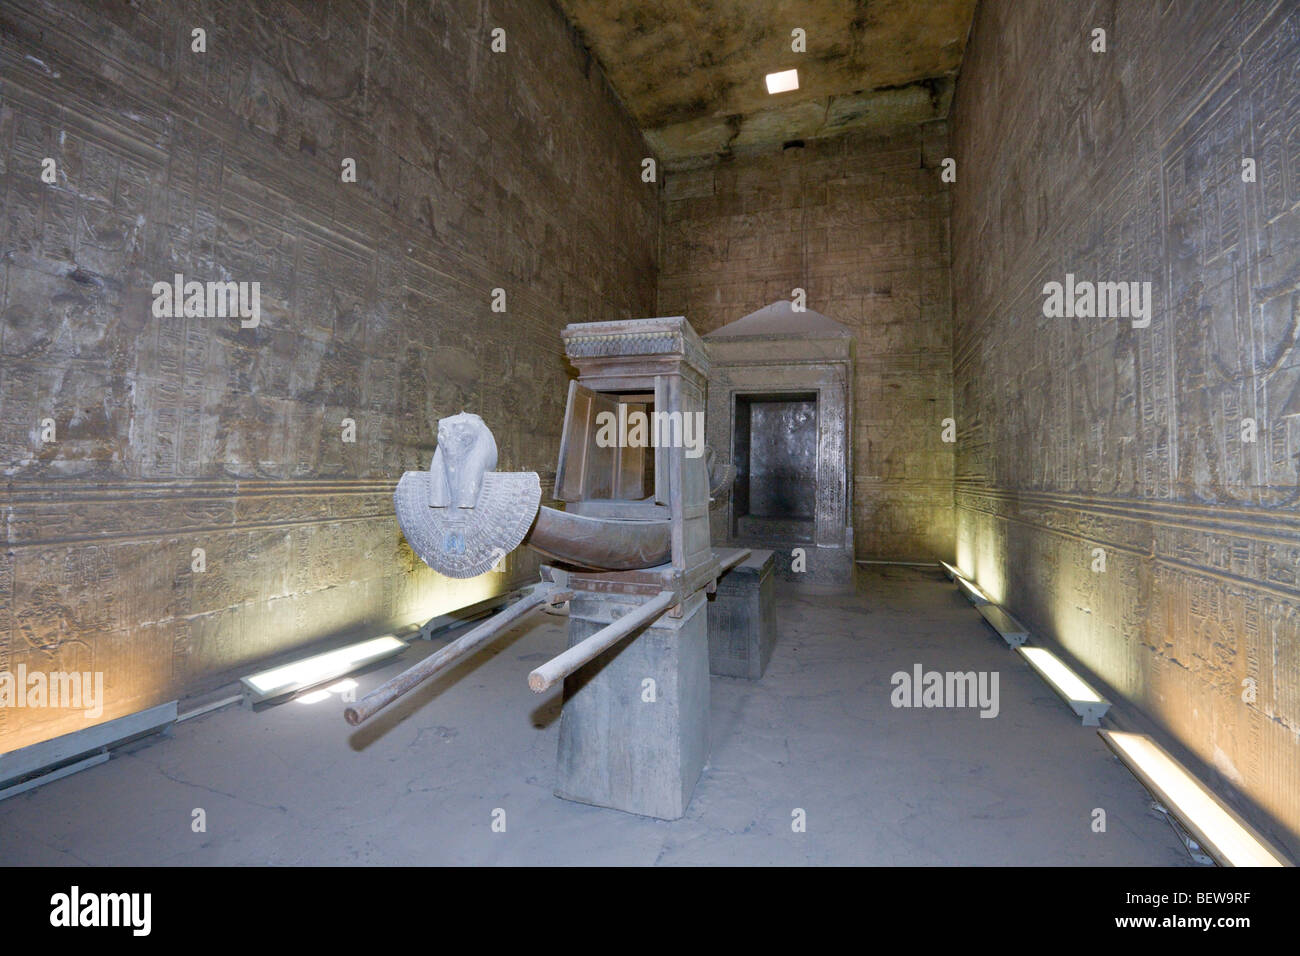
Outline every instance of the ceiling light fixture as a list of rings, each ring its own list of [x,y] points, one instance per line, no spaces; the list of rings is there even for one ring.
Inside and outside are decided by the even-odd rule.
[[[796,68],[790,70],[767,74],[765,78],[768,94],[775,94],[797,90],[799,86],[798,73]]]

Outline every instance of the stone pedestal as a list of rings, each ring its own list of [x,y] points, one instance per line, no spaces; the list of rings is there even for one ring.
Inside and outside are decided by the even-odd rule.
[[[837,592],[854,590],[856,581],[856,564],[853,547],[852,528],[847,528],[846,533],[846,544],[842,547],[823,548],[809,542],[780,547],[774,550],[775,563],[773,572],[781,579],[816,591]],[[769,535],[765,540],[769,546],[774,543]],[[796,549],[800,549],[802,554],[796,553]]]
[[[768,550],[754,550],[748,558],[724,574],[718,581],[716,592],[708,606],[709,660],[712,675],[758,679],[764,675],[775,641],[774,553]]]
[[[680,818],[685,812],[708,753],[709,671],[706,600],[702,591],[687,600],[680,619],[665,614],[654,623],[605,652],[565,680],[558,753],[556,795],[565,799],[668,820]],[[578,592],[570,604],[568,644],[575,645],[642,602],[638,597],[622,594],[597,594]]]

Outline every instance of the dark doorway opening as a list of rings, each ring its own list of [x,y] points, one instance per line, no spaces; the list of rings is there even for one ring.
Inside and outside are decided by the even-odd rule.
[[[733,495],[737,535],[771,535],[807,537],[815,518],[817,447],[817,395],[814,391],[736,395],[733,413],[733,461],[737,469]]]

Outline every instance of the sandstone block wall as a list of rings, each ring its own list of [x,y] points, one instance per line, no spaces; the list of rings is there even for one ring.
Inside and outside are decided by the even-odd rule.
[[[670,173],[665,180],[658,309],[661,314],[686,314],[702,335],[803,288],[808,306],[853,329],[855,340],[853,511],[856,549],[859,558],[949,559],[953,537],[953,444],[941,441],[942,422],[951,412],[951,304],[949,290],[948,188],[940,179],[939,166],[946,153],[947,131],[939,122],[886,135],[857,133],[808,142],[804,148],[741,153],[716,166]]]
[[[1293,2],[1160,2],[1072,3],[987,0],[977,15],[951,118],[958,176],[953,195],[954,415],[959,425],[956,463],[957,557],[961,566],[1035,631],[1054,640],[1234,799],[1262,807],[1274,836],[1300,838],[1300,349],[1300,7]],[[1135,327],[1129,318],[1046,318],[1042,288],[1070,273],[1079,279],[1150,282],[1154,301],[1149,327]],[[1106,31],[1106,53],[1091,51],[1095,29]],[[1254,160],[1254,182],[1243,182],[1243,159]]]
[[[497,435],[503,469],[533,469],[552,480],[567,378],[558,331],[566,322],[648,315],[654,311],[659,188],[639,179],[646,145],[555,7],[525,0],[425,4],[152,0],[135,4],[16,0],[0,7],[0,504],[0,671],[100,671],[106,679],[105,720],[197,689],[269,655],[345,632],[368,634],[438,614],[532,575],[526,559],[470,584],[439,578],[410,553],[394,520],[390,493],[403,470],[429,466],[437,418],[466,409],[483,415]],[[228,318],[154,317],[151,286],[178,273],[191,280],[259,281],[261,314],[256,328]],[[81,711],[0,709],[0,752],[84,726]],[[342,182],[342,160],[356,159],[356,183]],[[491,311],[492,289],[505,289],[506,313]],[[506,52],[492,51],[492,29],[505,29]],[[206,53],[193,51],[193,29],[205,29]],[[194,548],[204,549],[206,572],[192,571]],[[355,421],[355,443],[343,442],[343,419]],[[44,159],[54,160],[55,182],[43,182]],[[53,420],[56,441],[43,441],[44,420]]]

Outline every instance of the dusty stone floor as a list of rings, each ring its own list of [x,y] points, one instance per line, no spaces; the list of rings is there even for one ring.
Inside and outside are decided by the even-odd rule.
[[[1133,777],[1001,640],[937,569],[864,567],[858,593],[829,598],[783,587],[779,598],[779,642],[763,681],[712,678],[712,755],[684,819],[664,822],[561,801],[552,792],[560,691],[537,697],[526,688],[527,670],[562,649],[564,618],[536,613],[499,643],[357,730],[346,727],[338,699],[310,705],[292,702],[257,712],[235,706],[184,722],[171,737],[0,804],[0,864],[189,865],[276,864],[576,864],[1187,865],[1190,860]],[[890,675],[918,663],[928,670],[999,671],[1000,715],[983,720],[974,709],[894,709]],[[404,658],[359,678],[361,695],[446,640],[415,643]],[[1106,833],[1089,829],[1095,806],[1108,812]],[[806,810],[807,832],[791,832],[792,809]],[[206,833],[191,831],[193,809],[206,811]],[[492,832],[493,810],[506,810],[506,832]]]

